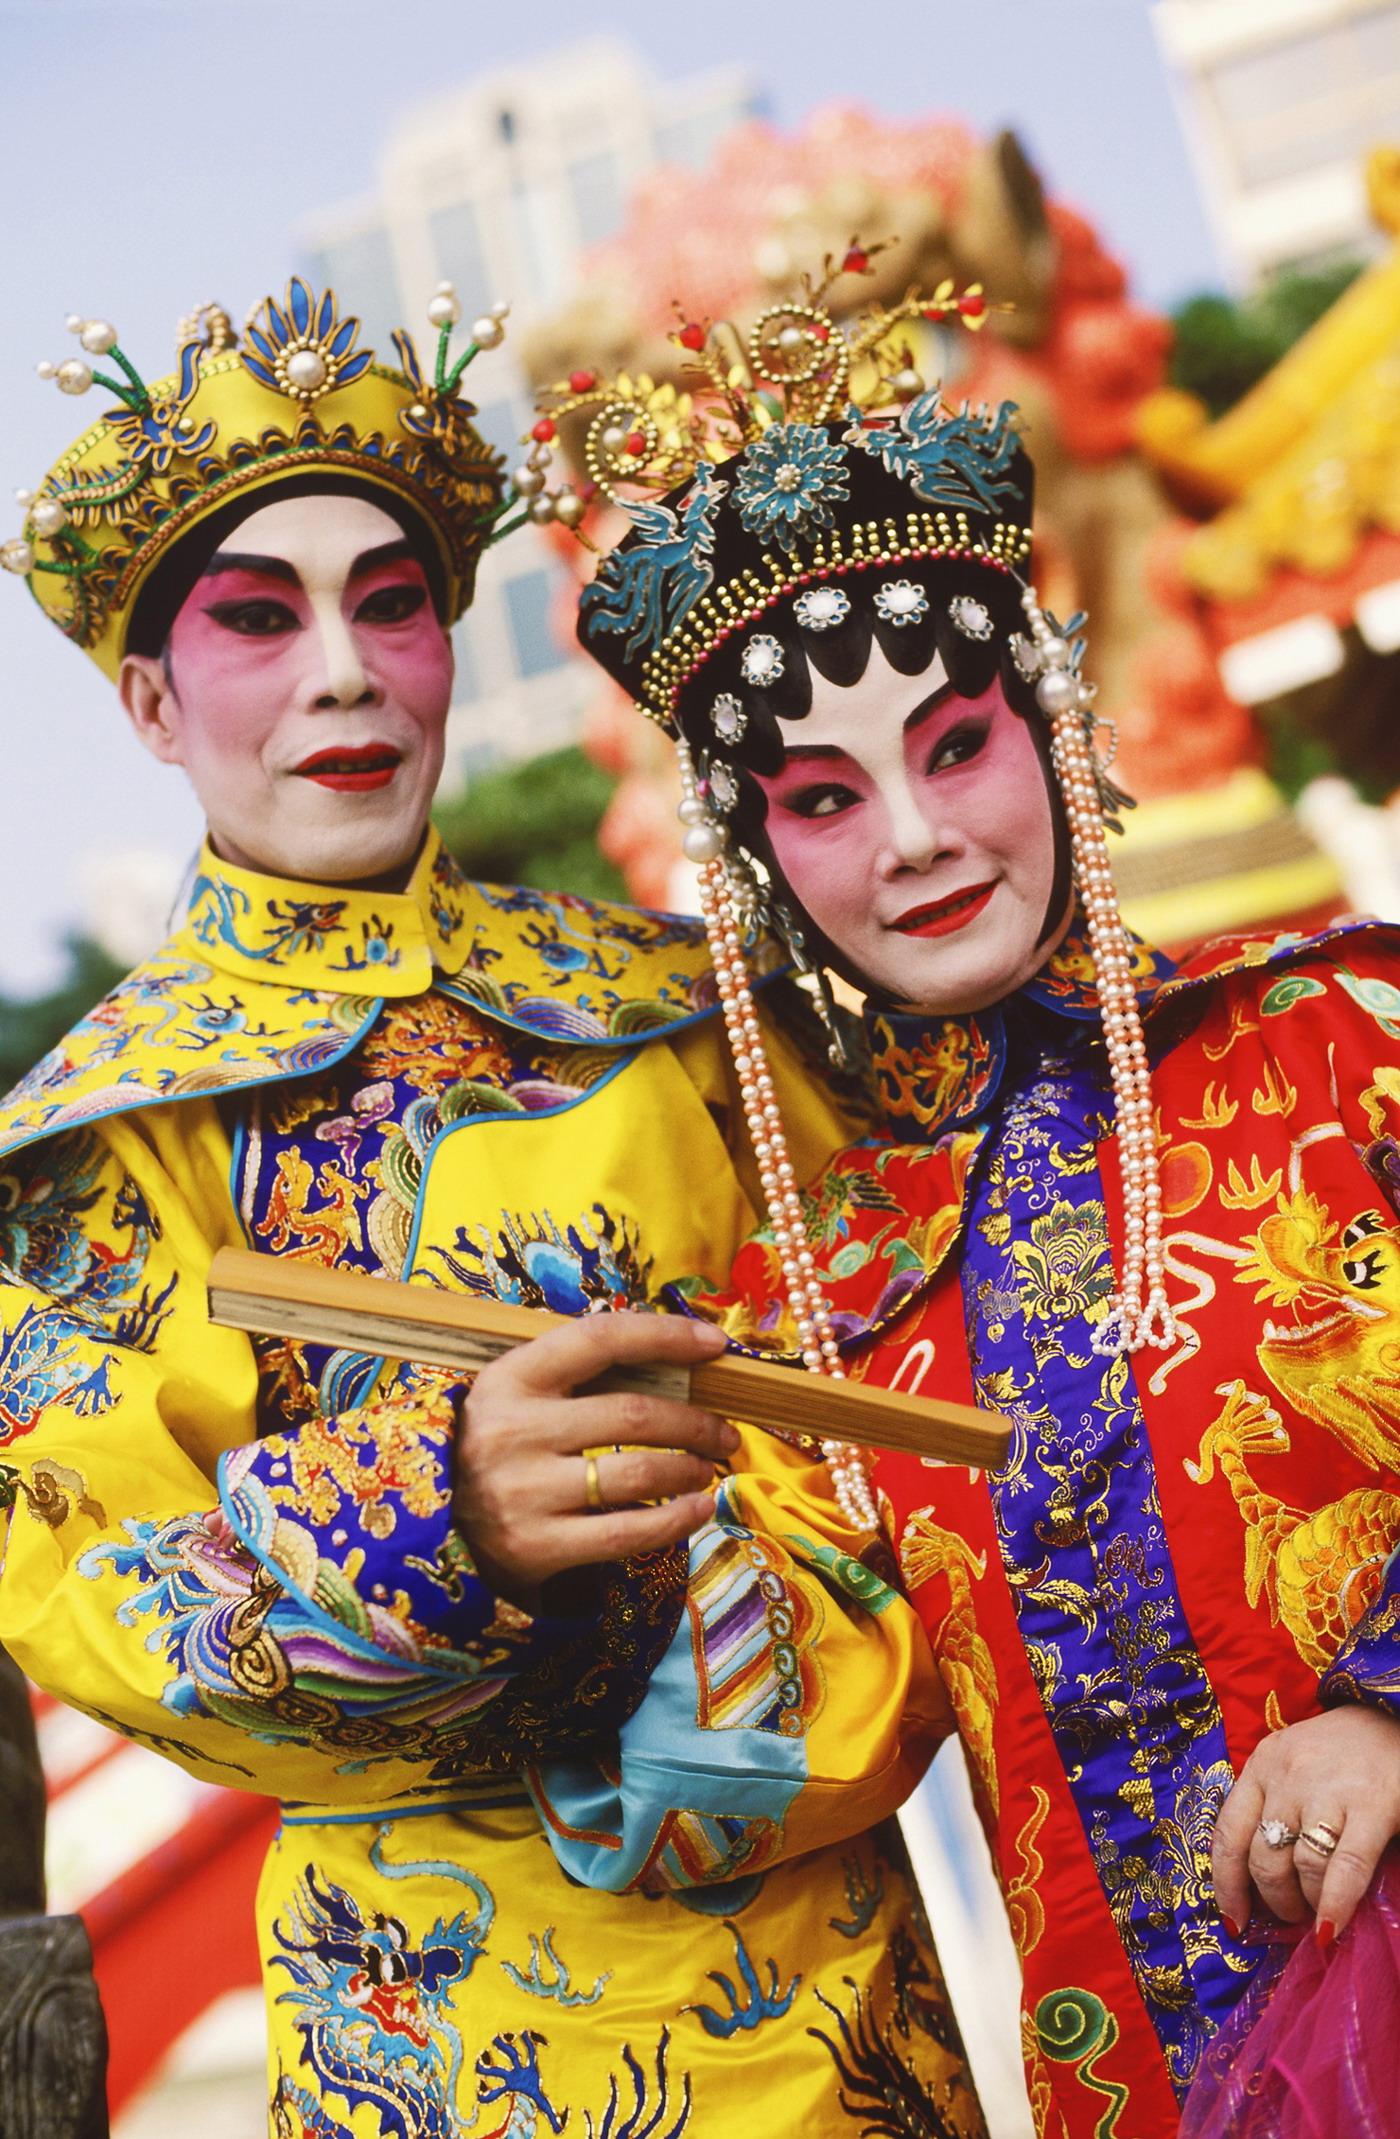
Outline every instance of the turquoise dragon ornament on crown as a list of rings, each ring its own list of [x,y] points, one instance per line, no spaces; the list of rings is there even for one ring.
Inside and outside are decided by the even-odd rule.
[[[472,322],[466,347],[454,358],[451,344],[462,311],[451,284],[441,284],[426,309],[438,346],[428,369],[406,330],[392,335],[399,363],[392,367],[358,345],[359,321],[340,316],[334,292],[316,293],[293,277],[282,302],[266,297],[238,336],[223,308],[204,304],[182,325],[176,373],[149,386],[123,351],[109,322],[69,317],[83,354],[37,368],[69,395],[103,386],[117,401],[60,459],[35,492],[15,493],[26,517],[22,534],[0,546],[0,563],[27,582],[44,611],[112,677],[121,665],[135,602],[168,549],[230,500],[321,469],[356,479],[410,505],[430,534],[440,561],[449,623],[469,606],[481,550],[529,519],[576,525],[585,508],[572,489],[546,490],[549,444],[537,441],[508,486],[499,457],[473,427],[474,406],[459,392],[463,374],[478,353],[503,341],[506,304]]]

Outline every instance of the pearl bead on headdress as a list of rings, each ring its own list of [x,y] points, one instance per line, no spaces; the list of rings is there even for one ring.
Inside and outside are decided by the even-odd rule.
[[[678,813],[685,827],[684,850],[699,866],[700,896],[730,1048],[804,1364],[809,1372],[844,1378],[839,1349],[815,1265],[744,958],[744,934],[724,858],[727,829],[712,816],[700,794],[689,748],[683,737],[676,743],[683,794]],[[841,1441],[822,1443],[839,1505],[855,1528],[874,1532],[879,1526],[864,1452]]]
[[[1087,722],[1093,694],[1073,673],[1074,648],[1051,627],[1031,587],[1021,595],[1039,675],[1035,697],[1052,724],[1052,759],[1068,816],[1075,879],[1086,916],[1114,1095],[1125,1211],[1125,1252],[1118,1286],[1107,1317],[1095,1333],[1094,1349],[1103,1356],[1171,1345],[1177,1336],[1174,1316],[1165,1296],[1160,1191],[1150,1071],[1134,985],[1132,948],[1118,908],[1105,836],[1099,773]]]

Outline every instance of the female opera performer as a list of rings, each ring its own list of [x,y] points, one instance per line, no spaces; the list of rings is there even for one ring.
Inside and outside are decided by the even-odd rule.
[[[1024,1971],[1023,2045],[1038,2130],[1070,2139],[1167,2139],[1198,2059],[1260,1963],[1251,1911],[1311,1923],[1324,1947],[1344,1931],[1400,1816],[1400,1577],[1388,1563],[1400,1529],[1400,949],[1390,928],[1351,920],[1316,936],[1220,940],[1177,967],[1125,932],[1116,907],[1103,825],[1123,803],[1104,776],[1077,620],[1061,629],[1027,584],[1032,473],[1011,409],[954,412],[880,352],[919,300],[841,332],[816,295],[760,317],[739,365],[699,323],[677,333],[702,373],[693,413],[631,381],[553,396],[555,418],[589,413],[590,471],[635,519],[582,598],[580,640],[677,741],[686,825],[772,1217],[740,1252],[728,1290],[682,1288],[689,1311],[723,1316],[735,1342],[806,1368],[981,1403],[1013,1421],[1011,1460],[995,1476],[903,1455],[857,1464],[828,1444],[838,1491],[868,1533],[867,1563],[892,1556],[928,1630],[956,1711]],[[766,918],[823,995],[831,972],[858,991],[877,1124],[798,1193],[749,1003],[746,954]]]

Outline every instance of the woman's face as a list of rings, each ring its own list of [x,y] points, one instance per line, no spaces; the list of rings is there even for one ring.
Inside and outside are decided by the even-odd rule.
[[[923,676],[911,678],[892,670],[877,643],[861,681],[840,689],[814,673],[812,707],[806,719],[779,722],[788,757],[780,774],[759,781],[768,798],[767,827],[777,861],[804,911],[861,974],[896,1001],[935,1013],[972,1011],[992,1004],[1028,980],[1066,933],[1072,903],[1045,934],[1056,868],[1054,824],[1045,776],[1028,726],[1006,703],[999,681],[975,701],[955,696],[939,658]]]

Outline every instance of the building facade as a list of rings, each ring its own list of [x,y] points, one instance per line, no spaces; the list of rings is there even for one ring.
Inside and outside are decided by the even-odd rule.
[[[618,234],[633,184],[659,162],[699,170],[726,132],[760,108],[755,82],[743,68],[724,68],[665,85],[652,79],[628,45],[601,37],[489,75],[408,111],[388,144],[373,198],[316,213],[302,234],[308,270],[362,318],[366,340],[383,349],[398,324],[427,339],[425,305],[440,279],[457,285],[464,325],[502,298],[513,306],[505,344],[476,358],[468,380],[482,433],[517,465],[532,403],[517,353],[523,331],[580,289],[590,248]],[[483,560],[476,603],[456,632],[459,683],[450,727],[448,778],[571,743],[598,672],[569,650],[567,581],[547,540],[527,528]]]
[[[1400,142],[1400,0],[1157,0],[1151,13],[1179,92],[1203,190],[1225,256],[1241,283],[1253,284],[1277,267],[1377,251],[1362,176],[1367,153],[1376,146]]]

